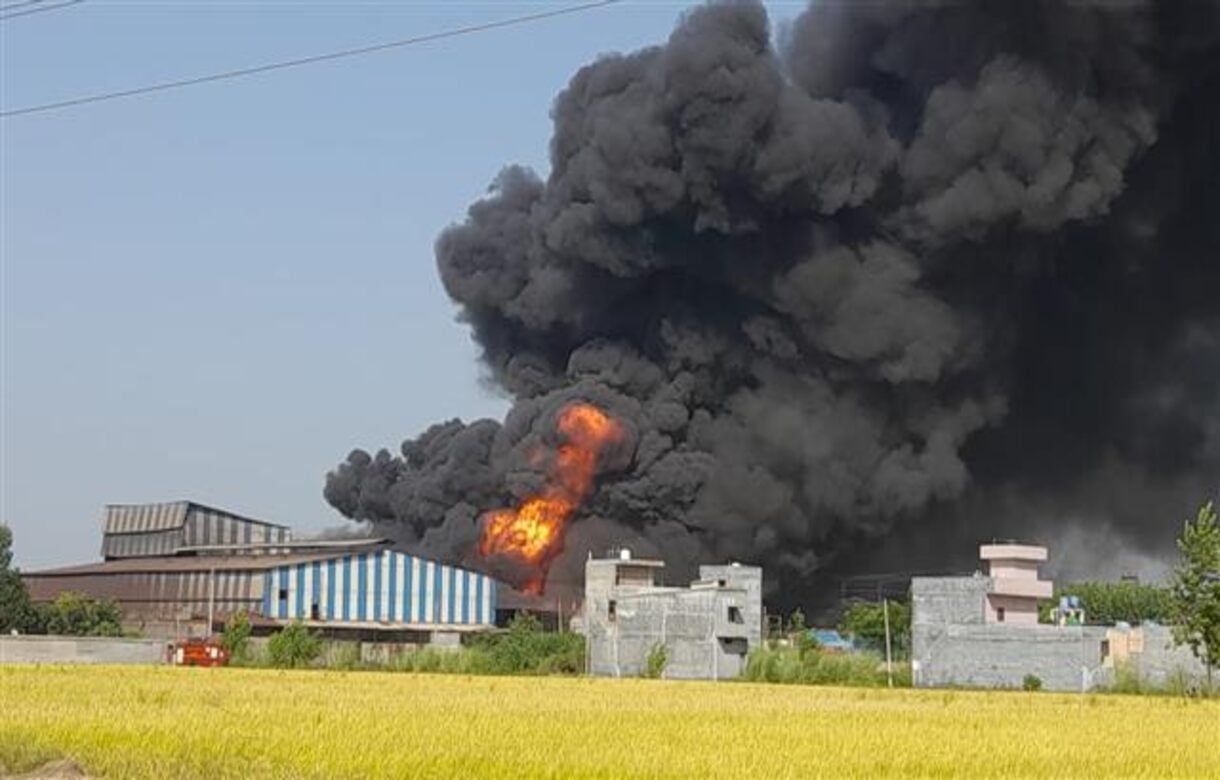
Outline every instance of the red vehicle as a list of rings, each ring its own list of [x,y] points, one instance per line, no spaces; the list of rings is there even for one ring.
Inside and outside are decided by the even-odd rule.
[[[169,663],[180,666],[192,666],[211,667],[224,666],[229,663],[230,657],[228,650],[215,639],[186,639],[176,641],[170,646]]]

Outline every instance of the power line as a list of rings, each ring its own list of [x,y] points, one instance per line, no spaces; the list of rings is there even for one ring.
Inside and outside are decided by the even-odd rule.
[[[9,10],[16,8],[35,5],[46,1],[44,0],[22,0],[16,2],[0,5],[0,12]]]
[[[7,20],[12,18],[42,13],[59,9],[78,4],[85,0],[68,0],[50,5],[40,5],[45,0],[26,0],[23,2],[16,3],[6,6],[0,7],[0,12],[6,11],[10,9],[22,6],[33,5],[33,7],[18,11],[14,11],[0,14],[0,21]]]
[[[485,31],[519,25],[616,4],[623,0],[598,0],[578,5],[415,36],[398,40],[222,72],[117,91],[92,95],[15,109],[0,111],[0,118],[45,112],[76,106],[186,87],[206,83],[239,78],[267,72],[357,56]]]

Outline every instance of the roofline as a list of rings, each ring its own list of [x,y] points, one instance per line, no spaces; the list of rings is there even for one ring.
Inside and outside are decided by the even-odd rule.
[[[354,550],[332,549],[255,555],[199,556],[168,555],[119,558],[36,571],[21,571],[21,578],[65,578],[97,575],[224,571],[266,571],[279,567],[334,560],[362,553]],[[453,570],[483,577],[496,582],[498,587],[504,587],[503,583],[492,576],[467,566],[448,564],[412,553],[392,549],[378,551],[405,555],[417,560],[434,563],[438,566],[448,566]]]
[[[332,630],[371,630],[387,632],[406,631],[419,631],[465,633],[492,630],[496,627],[492,624],[399,623],[385,623],[374,621],[352,621],[316,620],[293,618],[270,618],[259,616],[263,625],[287,625],[300,621],[305,627]]]
[[[616,590],[615,598],[620,600],[640,599],[710,593],[748,593],[748,587],[728,585],[724,586],[714,585],[699,587],[657,586],[629,590],[625,592]]]
[[[177,499],[179,500],[130,503],[107,503],[103,505],[103,509],[140,507],[147,506],[185,504],[188,512],[193,507],[226,515],[251,523],[271,527],[291,530],[291,526],[250,517],[222,508],[189,499]],[[148,532],[111,532],[109,533],[146,533]]]
[[[227,550],[254,550],[314,548],[321,549],[345,549],[390,544],[392,540],[385,538],[368,538],[366,539],[331,540],[313,540],[305,539],[282,542],[239,543],[212,545],[201,545],[183,546],[175,548],[175,556],[190,552],[203,552]],[[149,556],[153,557],[166,557],[164,556]]]
[[[1048,548],[1042,545],[1016,542],[1001,542],[997,543],[981,544],[979,548],[979,556],[981,560],[992,561],[1007,561],[1044,562],[1048,559]]]
[[[21,578],[65,578],[104,575],[223,571],[265,571],[282,566],[329,560],[340,556],[334,552],[315,552],[281,555],[243,555],[207,557],[193,556],[147,556],[106,560],[97,562],[33,571],[21,571]]]

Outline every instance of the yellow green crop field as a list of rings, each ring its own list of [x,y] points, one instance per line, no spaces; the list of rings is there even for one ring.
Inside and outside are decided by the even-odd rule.
[[[26,770],[54,758],[69,758],[94,775],[119,778],[210,777],[803,777],[954,776],[971,777],[1220,777],[1220,702],[1169,698],[1005,692],[885,690],[637,680],[465,677],[393,673],[115,667],[9,667],[0,667],[0,766],[10,771]]]

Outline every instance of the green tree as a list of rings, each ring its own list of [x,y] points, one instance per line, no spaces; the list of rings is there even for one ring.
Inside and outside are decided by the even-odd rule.
[[[813,651],[817,649],[817,641],[807,625],[803,611],[798,607],[789,616],[787,627],[788,634],[793,640],[798,653],[798,657],[803,658]]]
[[[8,633],[14,630],[21,632],[32,632],[38,630],[38,614],[31,603],[25,586],[17,569],[12,566],[12,531],[7,525],[0,524],[0,633]]]
[[[290,624],[270,638],[267,649],[272,665],[284,668],[296,668],[308,666],[318,657],[322,648],[321,639],[307,628],[300,620]]]
[[[510,622],[507,631],[474,638],[471,647],[480,671],[497,674],[554,674],[577,673],[583,670],[585,658],[584,637],[570,632],[545,632],[536,616],[528,613],[519,613]]]
[[[1061,596],[1075,596],[1079,598],[1084,609],[1086,622],[1091,624],[1110,625],[1122,621],[1135,625],[1145,621],[1167,623],[1172,621],[1174,616],[1174,600],[1171,588],[1135,582],[1080,582],[1057,587],[1053,599],[1040,604],[1040,621],[1050,622],[1050,614]]]
[[[884,652],[885,644],[885,622],[884,605],[880,603],[858,602],[849,606],[842,616],[839,625],[840,632],[853,638],[857,643],[866,649],[878,652]],[[903,601],[888,601],[892,651],[896,657],[904,657],[909,653],[911,630],[911,614],[910,605]]]
[[[44,610],[43,619],[47,633],[60,635],[83,636],[122,636],[121,611],[112,601],[92,599],[82,594],[74,592],[63,592]]]
[[[1207,670],[1209,690],[1212,686],[1212,670],[1220,664],[1220,525],[1214,505],[1210,502],[1201,507],[1194,521],[1187,520],[1177,543],[1182,558],[1175,572],[1173,587],[1175,626],[1175,638],[1179,643],[1188,645],[1194,655],[1203,662]]]
[[[249,615],[246,611],[242,610],[231,615],[225,625],[221,639],[222,644],[229,652],[232,659],[239,660],[244,660],[247,655],[252,628]]]

